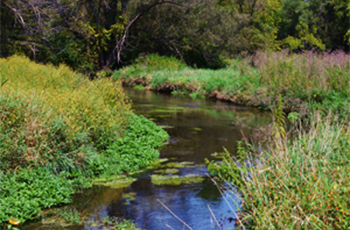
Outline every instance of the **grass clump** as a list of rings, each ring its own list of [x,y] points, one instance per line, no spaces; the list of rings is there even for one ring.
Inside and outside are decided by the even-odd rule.
[[[0,226],[5,227],[7,222],[14,219],[16,224],[41,216],[41,210],[55,206],[69,203],[71,194],[83,187],[90,186],[89,179],[97,177],[117,175],[126,172],[132,172],[144,167],[159,156],[159,152],[154,148],[159,148],[168,137],[167,133],[145,118],[134,115],[131,110],[131,105],[123,91],[120,83],[109,79],[102,78],[92,81],[62,65],[58,67],[37,64],[22,56],[13,56],[6,59],[0,59],[1,74],[0,80]]]
[[[350,166],[350,132],[346,125],[339,124],[329,118],[322,120],[318,114],[306,129],[300,130],[294,141],[276,141],[273,150],[261,152],[257,155],[246,148],[244,153],[251,157],[241,160],[233,159],[226,154],[223,165],[213,163],[210,167],[216,171],[220,172],[221,178],[229,178],[237,187],[233,190],[238,190],[242,199],[241,216],[235,221],[249,229],[347,229],[350,223],[350,204],[349,200],[350,194],[349,186],[350,182],[349,174]]]
[[[59,215],[62,219],[63,218],[66,223],[79,224],[81,221],[81,217],[79,212],[75,209],[71,209],[69,210],[60,210]]]

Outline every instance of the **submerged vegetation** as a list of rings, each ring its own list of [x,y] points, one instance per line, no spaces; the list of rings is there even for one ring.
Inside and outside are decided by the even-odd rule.
[[[34,218],[40,218],[42,209],[69,203],[71,200],[70,196],[81,188],[91,186],[90,178],[110,177],[127,172],[133,172],[141,169],[158,158],[159,154],[158,150],[168,138],[168,134],[152,122],[143,117],[132,114],[129,101],[118,82],[103,78],[91,81],[62,65],[58,67],[37,64],[22,56],[13,56],[7,59],[0,59],[1,76],[0,101],[0,184],[0,226],[4,226],[11,218],[16,218],[16,223],[21,223]]]
[[[140,230],[140,228],[137,228],[136,224],[129,220],[120,219],[113,217],[109,217],[107,216],[103,218],[99,218],[99,219],[89,223],[89,226],[92,227],[96,227],[104,229],[119,230]]]

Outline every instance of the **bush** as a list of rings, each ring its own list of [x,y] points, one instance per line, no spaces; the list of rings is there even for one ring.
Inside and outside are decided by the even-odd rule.
[[[145,56],[140,56],[140,57],[136,59],[133,65],[136,66],[143,66],[147,71],[166,70],[173,71],[180,70],[186,67],[186,65],[182,62],[174,57],[158,56],[160,55],[154,54],[150,54]]]

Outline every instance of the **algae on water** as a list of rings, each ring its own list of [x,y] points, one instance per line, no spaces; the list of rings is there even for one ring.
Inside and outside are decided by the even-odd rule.
[[[95,185],[99,185],[106,186],[112,188],[121,188],[130,186],[136,179],[131,177],[128,177],[123,175],[119,175],[117,176],[113,176],[109,178],[99,178],[94,180],[93,183]]]
[[[225,157],[225,153],[220,153],[214,152],[216,153],[212,153],[211,156],[216,159],[223,159]]]
[[[151,169],[156,169],[162,166],[161,165],[161,164],[168,161],[170,159],[166,158],[162,158],[162,159],[157,160],[150,163],[146,168],[146,169],[153,170]]]
[[[171,176],[154,174],[152,175],[151,176],[151,182],[156,185],[178,185],[182,184],[199,183],[203,182],[204,178],[202,176],[193,174],[189,174],[183,177],[182,177],[175,175],[169,175]]]
[[[127,205],[129,205],[131,201],[134,201],[135,199],[135,197],[136,193],[134,192],[128,192],[130,193],[126,193],[122,195],[122,198],[126,200],[124,204]]]
[[[170,168],[166,169],[162,169],[153,171],[156,173],[165,174],[175,174],[179,172],[179,170],[175,168]]]
[[[163,168],[180,168],[189,167],[193,167],[194,162],[193,164],[193,162],[184,161],[182,162],[170,162],[166,164],[161,166]]]
[[[124,199],[127,199],[131,201],[134,201],[135,199],[135,197],[136,193],[134,192],[128,192],[130,193],[126,193],[122,195],[123,200]]]
[[[169,129],[174,128],[174,126],[164,125],[158,125],[160,128],[165,129]]]

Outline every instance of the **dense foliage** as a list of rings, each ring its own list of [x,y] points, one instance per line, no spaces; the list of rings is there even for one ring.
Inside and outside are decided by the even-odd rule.
[[[81,178],[68,179],[70,173],[64,172],[55,175],[45,168],[37,168],[39,169],[20,170],[22,171],[11,173],[6,173],[0,172],[0,226],[12,219],[16,219],[20,224],[29,219],[34,218],[39,218],[42,213],[42,209],[53,207],[59,204],[67,204],[71,202],[71,195],[82,187],[87,187],[91,184],[85,179]]]
[[[43,209],[71,202],[70,196],[80,188],[90,186],[88,178],[97,177],[106,177],[139,170],[158,158],[159,154],[157,149],[169,138],[166,132],[144,117],[132,114],[130,104],[121,87],[121,83],[103,78],[91,81],[81,75],[71,71],[68,67],[62,65],[58,67],[39,65],[22,56],[13,56],[7,59],[0,59],[1,76],[0,103],[0,228],[9,221],[15,223],[21,223],[34,218],[40,218]]]
[[[117,139],[117,141],[111,145],[104,151],[100,155],[96,160],[94,168],[96,174],[96,170],[99,176],[106,177],[113,175],[120,174],[124,172],[133,172],[138,171],[148,165],[153,161],[157,160],[159,156],[159,151],[157,150],[161,147],[163,143],[169,139],[168,135],[164,130],[148,119],[142,116],[132,115],[132,119],[130,120],[123,136]]]
[[[307,0],[208,0],[204,1],[188,0],[165,1],[161,0],[126,0],[114,1],[80,0],[50,1],[8,0],[0,4],[1,16],[1,56],[5,57],[18,52],[23,52],[37,61],[58,64],[64,62],[76,70],[92,74],[98,70],[107,70],[128,64],[142,53],[156,53],[168,56],[174,56],[191,66],[216,68],[223,67],[221,55],[231,57],[241,54],[245,55],[260,50],[276,50],[287,48],[294,51],[336,49],[349,50],[350,26],[349,22],[350,10],[346,0]]]
[[[119,83],[106,79],[98,79],[92,82],[80,75],[72,72],[69,68],[62,65],[58,68],[36,64],[21,56],[13,56],[7,59],[0,59],[2,85],[0,98],[1,106],[0,114],[1,120],[0,148],[2,152],[0,156],[1,160],[0,169],[5,170],[13,169],[20,165],[24,167],[32,167],[45,166],[56,172],[64,170],[69,171],[82,167],[91,154],[97,151],[105,149],[117,140],[125,128],[130,112],[131,107]]]

